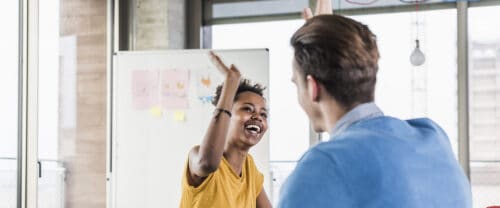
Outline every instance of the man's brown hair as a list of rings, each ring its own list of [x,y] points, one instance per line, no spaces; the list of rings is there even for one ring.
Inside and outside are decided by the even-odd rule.
[[[378,52],[375,35],[371,32],[367,26],[356,21],[339,15],[320,15],[307,20],[305,24],[297,30],[291,39],[291,44],[294,49],[294,54],[295,60],[298,64],[300,73],[305,77],[309,74],[324,86],[329,94],[338,102],[346,108],[351,108],[357,103],[362,103],[374,101],[374,92],[378,67],[379,52]]]

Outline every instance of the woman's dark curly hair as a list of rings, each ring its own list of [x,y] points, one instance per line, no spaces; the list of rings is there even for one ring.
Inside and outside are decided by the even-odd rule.
[[[233,101],[237,100],[239,96],[242,92],[252,92],[257,94],[263,97],[263,92],[266,88],[266,87],[258,83],[253,83],[248,79],[241,79],[236,93],[234,98]],[[215,95],[212,100],[212,105],[216,106],[220,98],[221,93],[222,91],[223,83],[216,88],[216,90]]]

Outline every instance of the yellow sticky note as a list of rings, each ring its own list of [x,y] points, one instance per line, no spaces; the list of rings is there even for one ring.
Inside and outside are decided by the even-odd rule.
[[[149,111],[152,116],[157,117],[161,117],[162,115],[162,110],[161,108],[157,106],[154,106],[150,108]]]
[[[174,120],[177,121],[182,122],[180,121],[185,121],[185,112],[183,111],[175,111],[174,114]]]

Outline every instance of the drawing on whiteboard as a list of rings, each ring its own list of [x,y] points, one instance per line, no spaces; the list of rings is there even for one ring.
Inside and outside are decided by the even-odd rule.
[[[188,109],[188,102],[189,80],[189,70],[178,70],[174,69],[172,70],[161,70],[161,91],[160,96],[161,106],[165,109]]]
[[[217,87],[216,83],[217,83],[218,77],[213,71],[215,70],[211,69],[208,69],[202,71],[198,73],[196,79],[197,91],[197,96],[199,101],[203,104],[210,104],[214,95],[216,87]]]
[[[133,104],[134,108],[139,110],[148,108],[159,103],[158,98],[158,82],[159,84],[158,75],[158,71],[134,70],[132,73],[132,94]]]

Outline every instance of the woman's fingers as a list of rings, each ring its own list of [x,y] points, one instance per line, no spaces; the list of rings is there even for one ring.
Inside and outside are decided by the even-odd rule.
[[[224,74],[224,75],[228,73],[229,69],[221,60],[219,56],[218,56],[212,51],[210,51],[209,54],[210,54],[210,58],[212,62],[220,72]]]
[[[331,0],[317,0],[316,8],[315,13],[315,15],[330,14],[332,14],[333,13],[331,4]]]
[[[228,78],[232,79],[239,80],[241,76],[241,74],[239,70],[234,64],[232,64],[228,67],[223,63],[219,56],[218,56],[212,51],[210,51],[210,54],[211,60],[218,70],[224,75]]]
[[[240,73],[239,69],[233,64],[232,63],[230,67],[231,71],[238,73]]]
[[[331,4],[331,0],[317,0],[316,2],[316,6],[314,15],[310,8],[305,8],[302,13],[303,18],[306,20],[311,18],[314,16],[326,14],[333,14],[332,6]]]
[[[303,18],[306,20],[312,18],[313,16],[312,12],[310,8],[305,8],[302,13]]]
[[[238,80],[241,78],[241,74],[238,68],[233,64],[231,64],[230,68],[231,72],[231,76],[235,79],[239,79]]]

